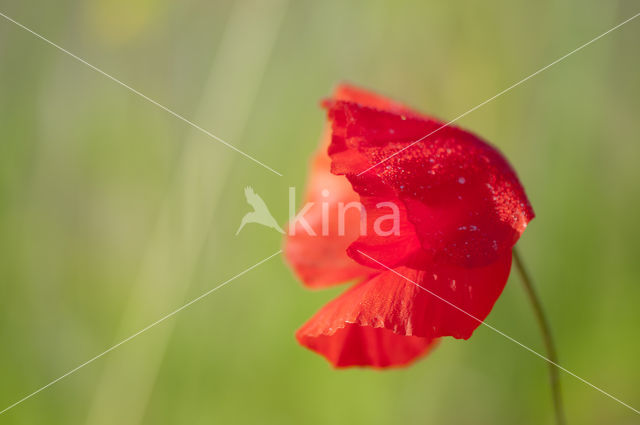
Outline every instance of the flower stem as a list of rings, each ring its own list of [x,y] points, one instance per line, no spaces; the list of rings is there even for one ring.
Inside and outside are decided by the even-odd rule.
[[[541,331],[548,358],[553,363],[558,363],[557,354],[548,320],[544,313],[541,302],[534,288],[529,274],[526,269],[516,248],[514,246],[513,253],[513,257],[515,266],[520,276],[527,295],[534,311],[535,316]],[[549,362],[549,374],[556,420],[557,425],[566,425],[559,381],[559,369],[553,364]]]

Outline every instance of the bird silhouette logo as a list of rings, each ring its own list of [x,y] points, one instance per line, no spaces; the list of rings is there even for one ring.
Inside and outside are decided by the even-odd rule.
[[[278,224],[269,211],[269,210],[262,198],[254,191],[252,187],[248,186],[244,191],[247,202],[254,210],[246,214],[245,214],[235,235],[238,235],[244,226],[249,223],[257,223],[274,229],[281,233],[285,234],[283,230]]]

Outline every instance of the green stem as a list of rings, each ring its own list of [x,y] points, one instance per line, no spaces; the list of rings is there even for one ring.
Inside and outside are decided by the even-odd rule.
[[[514,264],[519,273],[527,295],[534,311],[535,316],[541,331],[549,362],[549,374],[556,420],[558,425],[566,425],[559,381],[559,370],[554,363],[558,364],[557,354],[548,320],[544,313],[541,302],[533,286],[532,281],[528,273],[516,248],[513,248],[513,254]]]

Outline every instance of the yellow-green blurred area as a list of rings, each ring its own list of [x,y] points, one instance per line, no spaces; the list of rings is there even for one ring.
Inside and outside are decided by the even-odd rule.
[[[234,237],[241,218],[248,210],[242,188],[251,185],[282,224],[288,219],[287,188],[294,185],[301,196],[310,155],[316,149],[325,117],[317,102],[339,81],[347,80],[387,94],[445,120],[453,118],[640,11],[638,1],[526,1],[440,2],[244,0],[230,1],[108,0],[62,1],[0,0],[0,11],[284,174],[281,178],[1,17],[0,29],[0,410],[16,401],[280,249],[282,236],[268,228],[250,224]],[[331,369],[323,358],[297,346],[293,331],[344,287],[322,292],[305,291],[278,256],[3,414],[0,423],[15,424],[541,424],[553,421],[546,362],[483,326],[468,341],[444,340],[437,350],[408,369],[383,371]],[[563,366],[638,409],[640,405],[639,278],[640,274],[640,94],[640,17],[463,118],[459,123],[497,145],[517,169],[537,214],[519,244],[551,320]],[[571,424],[633,424],[640,416],[565,373],[561,376],[567,413]],[[540,335],[520,283],[514,274],[486,322],[536,350],[543,351]]]

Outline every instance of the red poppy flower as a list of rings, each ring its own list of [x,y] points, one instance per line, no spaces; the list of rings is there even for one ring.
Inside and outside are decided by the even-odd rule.
[[[406,365],[427,352],[441,336],[468,339],[480,323],[488,315],[506,283],[511,265],[511,249],[534,214],[516,174],[498,151],[475,135],[454,126],[444,127],[418,143],[412,143],[441,127],[443,123],[375,94],[343,84],[322,104],[328,111],[329,125],[319,151],[313,161],[303,218],[291,223],[285,249],[286,258],[302,281],[313,289],[355,280],[359,282],[324,307],[296,332],[296,337],[302,345],[324,356],[336,367],[360,366],[385,367]],[[395,215],[392,228],[381,226],[391,210]],[[362,205],[362,216],[358,210],[354,205]]]

